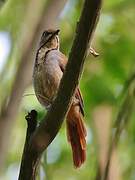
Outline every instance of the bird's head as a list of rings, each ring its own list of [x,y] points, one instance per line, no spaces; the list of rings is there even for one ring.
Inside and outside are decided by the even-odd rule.
[[[55,30],[49,29],[50,30],[45,30],[42,35],[41,37],[40,46],[40,47],[44,47],[58,49],[59,47],[59,39],[58,34],[60,30],[59,29]]]

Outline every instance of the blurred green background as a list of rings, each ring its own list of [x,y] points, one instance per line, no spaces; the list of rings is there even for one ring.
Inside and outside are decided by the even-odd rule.
[[[59,133],[42,158],[38,179],[57,180],[92,180],[96,178],[99,165],[103,170],[104,166],[109,140],[111,122],[114,121],[121,106],[120,105],[124,98],[123,90],[127,81],[135,71],[135,0],[109,0],[103,2],[100,19],[92,42],[92,45],[100,55],[96,58],[92,57],[91,55],[87,58],[80,84],[85,104],[85,120],[88,132],[87,141],[87,159],[85,164],[78,170],[74,169],[72,159],[71,150],[66,138],[65,121]],[[16,76],[17,69],[19,65],[21,53],[21,48],[26,45],[22,43],[22,38],[30,27],[32,22],[26,24],[26,10],[30,1],[30,0],[8,0],[0,3],[0,78],[0,100],[1,114],[4,107],[5,109],[11,93],[13,83]],[[33,88],[30,82],[30,84],[22,95],[21,102],[19,108],[19,112],[14,118],[16,120],[12,129],[11,133],[7,132],[9,138],[4,141],[8,142],[6,158],[0,177],[3,180],[13,180],[17,179],[24,144],[27,125],[24,117],[29,110],[36,109],[39,113],[39,119],[42,119],[45,113],[44,109],[38,102],[34,94]],[[120,137],[119,143],[113,154],[113,158],[110,175],[110,180],[116,179],[133,180],[135,179],[135,152],[135,112],[133,111],[126,126],[123,130]],[[58,17],[58,26],[61,30],[60,38],[61,44],[61,51],[67,55],[69,54],[74,37],[76,24],[79,18],[83,4],[83,0],[68,0],[65,6]],[[49,0],[38,1],[44,6],[48,5]],[[30,14],[34,13],[31,5]],[[22,31],[23,27],[27,30]]]

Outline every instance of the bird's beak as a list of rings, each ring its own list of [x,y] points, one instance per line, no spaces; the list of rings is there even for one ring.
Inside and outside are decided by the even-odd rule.
[[[50,39],[56,35],[58,35],[60,31],[58,28],[57,30],[53,32],[51,37],[48,39]]]
[[[60,31],[58,28],[54,33],[54,35],[58,35]]]

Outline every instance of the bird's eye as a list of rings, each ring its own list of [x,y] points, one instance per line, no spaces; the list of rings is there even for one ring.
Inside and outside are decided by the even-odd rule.
[[[43,33],[43,36],[47,36],[51,34],[50,32],[46,31]]]

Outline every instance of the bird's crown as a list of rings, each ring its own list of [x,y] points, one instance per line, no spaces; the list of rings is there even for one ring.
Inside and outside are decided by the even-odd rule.
[[[59,44],[58,34],[60,30],[59,29],[55,30],[50,29],[46,30],[45,30],[42,35],[41,37],[40,46],[41,47],[46,46],[50,46],[55,43]]]

